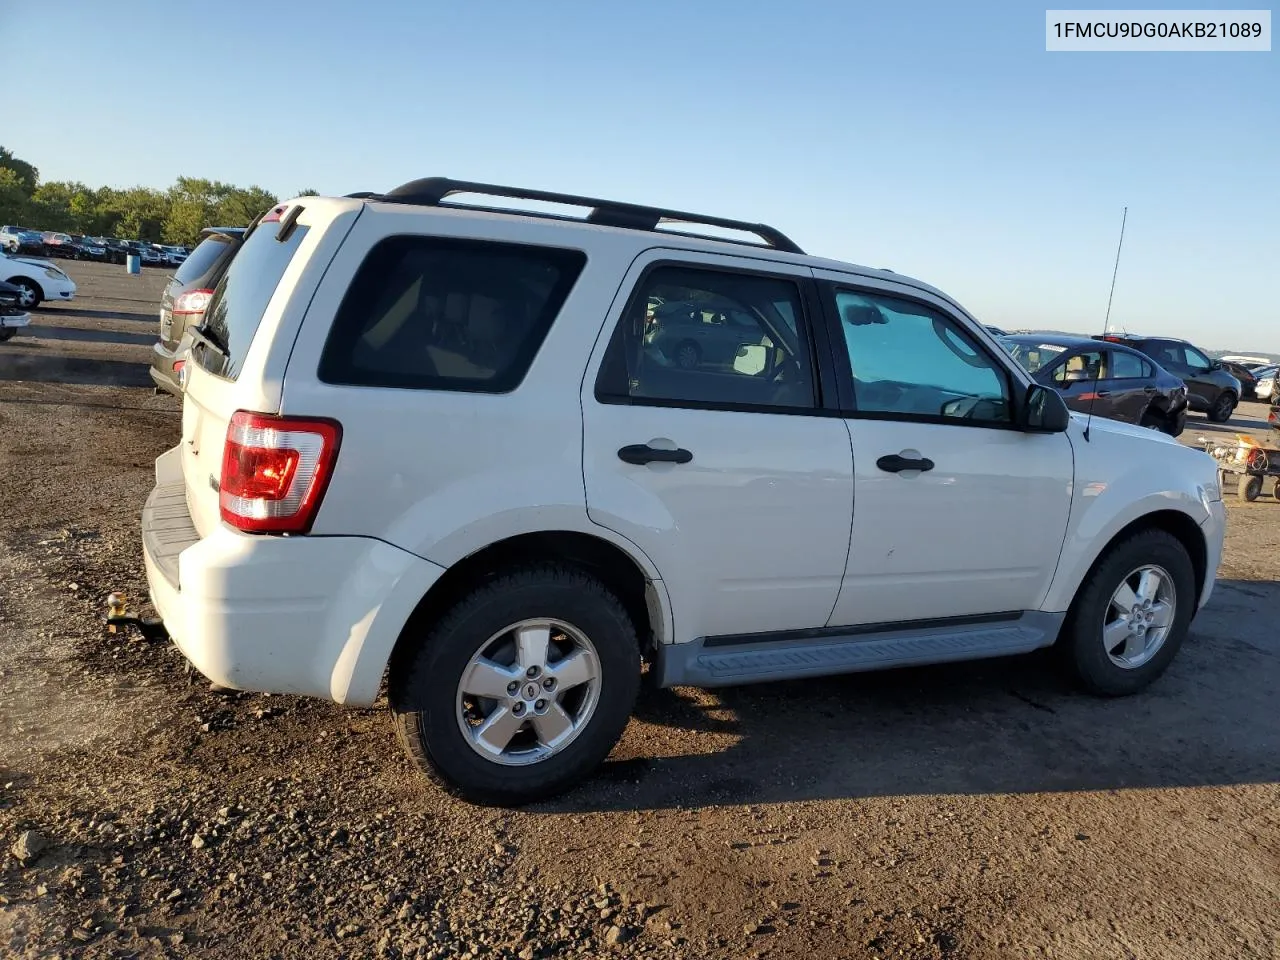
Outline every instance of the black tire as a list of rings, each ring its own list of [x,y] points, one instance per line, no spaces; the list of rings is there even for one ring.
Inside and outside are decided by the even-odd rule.
[[[1207,418],[1214,422],[1227,422],[1231,417],[1237,404],[1236,396],[1230,391],[1223,391],[1214,402],[1207,414]]]
[[[1262,477],[1255,474],[1242,474],[1238,483],[1237,490],[1238,496],[1242,499],[1251,502],[1256,500],[1262,492],[1263,482]]]
[[[0,342],[5,342],[14,337],[17,331],[15,327],[0,327]]]
[[[1168,432],[1169,428],[1166,420],[1157,413],[1153,411],[1148,411],[1141,418],[1139,425],[1145,428],[1164,432]]]
[[[1275,500],[1280,501],[1280,477],[1273,482],[1272,495]]]
[[[1111,697],[1129,695],[1143,690],[1166,670],[1185,638],[1193,614],[1197,594],[1194,568],[1186,549],[1178,539],[1163,530],[1145,530],[1114,545],[1099,559],[1079,590],[1064,625],[1060,640],[1065,658],[1080,685],[1095,695]],[[1134,668],[1125,668],[1113,663],[1103,645],[1102,630],[1111,598],[1124,579],[1144,564],[1157,564],[1172,577],[1176,593],[1174,619],[1164,643],[1146,663]]]
[[[635,627],[622,604],[604,584],[585,572],[563,564],[540,564],[507,573],[478,586],[429,627],[417,647],[398,660],[391,679],[390,700],[397,733],[410,758],[430,778],[452,794],[480,804],[515,806],[561,794],[589,776],[605,760],[626,727],[639,689],[641,662]],[[465,668],[484,643],[513,623],[543,617],[554,618],[573,625],[590,639],[599,660],[600,686],[598,703],[582,731],[563,749],[542,760],[523,766],[505,766],[480,755],[468,742],[457,717],[457,690]]]
[[[688,370],[697,368],[701,363],[702,353],[697,343],[693,341],[686,341],[679,344],[674,353],[673,361],[678,368]]]
[[[19,306],[24,309],[34,309],[44,300],[44,292],[37,282],[25,277],[16,277],[6,281],[21,291]]]

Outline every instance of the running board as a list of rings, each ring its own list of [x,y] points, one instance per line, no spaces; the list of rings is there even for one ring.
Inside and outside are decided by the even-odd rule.
[[[1006,615],[990,620],[967,618],[953,623],[902,624],[869,632],[859,628],[813,631],[788,636],[768,634],[729,638],[700,638],[685,644],[661,646],[658,652],[657,676],[659,687],[683,685],[713,687],[802,678],[1022,654],[1053,644],[1065,615],[1029,611],[1014,617]]]

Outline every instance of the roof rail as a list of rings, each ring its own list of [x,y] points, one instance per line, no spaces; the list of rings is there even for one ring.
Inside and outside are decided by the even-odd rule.
[[[771,226],[660,208],[546,191],[456,180],[443,177],[427,177],[408,182],[386,193],[370,197],[378,201],[428,206],[467,206],[463,204],[443,204],[445,198],[458,193],[469,193],[592,208],[585,222],[629,229],[653,231],[662,223],[676,223],[710,226],[754,234],[772,248],[791,253],[803,254],[803,250],[784,234]],[[510,211],[527,216],[555,216],[534,211]],[[724,240],[729,239],[711,236],[703,239]]]

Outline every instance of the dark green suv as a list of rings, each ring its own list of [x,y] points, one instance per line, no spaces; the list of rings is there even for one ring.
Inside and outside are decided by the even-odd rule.
[[[1222,363],[1213,360],[1189,342],[1173,338],[1148,337],[1126,334],[1095,335],[1096,339],[1127,345],[1144,353],[1166,370],[1184,381],[1188,389],[1188,405],[1191,410],[1204,412],[1210,421],[1225,422],[1230,419],[1242,395],[1241,383]]]

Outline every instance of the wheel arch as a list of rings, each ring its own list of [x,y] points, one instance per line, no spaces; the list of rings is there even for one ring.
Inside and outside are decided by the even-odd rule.
[[[538,562],[559,562],[576,567],[599,578],[617,595],[635,625],[643,656],[649,656],[671,636],[670,602],[664,585],[647,557],[603,536],[569,530],[551,530],[521,533],[489,544],[454,562],[428,590],[407,619],[391,651],[385,673],[388,680],[398,675],[404,657],[412,650],[427,626],[473,589],[513,568]]]
[[[18,282],[24,282],[30,284],[35,290],[39,300],[45,299],[45,292],[41,284],[36,280],[23,274],[17,274],[3,281],[15,286]]]
[[[1197,610],[1203,593],[1208,572],[1208,544],[1200,524],[1190,514],[1174,509],[1163,509],[1144,514],[1131,521],[1115,532],[1097,552],[1072,587],[1071,607],[1075,606],[1081,587],[1115,546],[1135,534],[1149,530],[1161,530],[1168,533],[1180,542],[1188,552],[1195,574],[1196,588],[1195,603],[1192,609]]]

